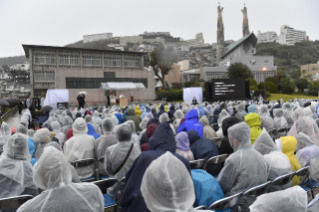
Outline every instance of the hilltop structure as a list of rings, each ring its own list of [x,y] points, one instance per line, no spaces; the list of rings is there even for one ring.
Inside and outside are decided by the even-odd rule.
[[[218,13],[217,24],[217,43],[216,56],[217,62],[220,62],[221,60],[221,56],[223,55],[224,51],[224,28],[222,16],[222,12],[224,8],[220,7],[220,4],[217,8]]]
[[[243,24],[242,28],[243,36],[244,37],[250,33],[249,29],[248,18],[247,11],[248,13],[246,6],[243,7],[245,8],[241,10],[243,14]]]

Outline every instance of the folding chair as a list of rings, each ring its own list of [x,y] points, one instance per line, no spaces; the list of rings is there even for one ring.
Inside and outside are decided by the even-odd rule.
[[[126,184],[126,178],[124,177],[118,182],[119,186],[117,195],[117,199],[118,205],[117,210],[120,211],[121,207],[120,208],[122,200],[122,199],[124,192]]]
[[[224,155],[219,155],[212,157],[206,161],[205,165],[204,166],[204,170],[206,171],[208,165],[211,164],[216,164],[224,162],[227,159],[228,155],[229,154],[222,154]]]
[[[295,172],[295,175],[302,177],[301,182],[300,181],[299,186],[305,190],[307,192],[311,191],[312,197],[314,200],[314,194],[313,189],[317,187],[312,186],[313,182],[317,183],[315,182],[317,181],[312,181],[310,177],[310,172],[309,170],[310,166],[308,166],[300,169]],[[308,180],[308,181],[305,180],[309,179]]]
[[[295,175],[295,173],[293,172],[291,173],[280,176],[276,178],[272,181],[271,185],[277,185],[281,186],[286,184],[290,182]]]
[[[202,169],[205,163],[205,159],[201,159],[197,160],[194,160],[189,162],[191,167],[191,169]]]
[[[196,206],[195,210],[205,210],[206,208],[206,206],[204,205],[202,205],[197,207]]]
[[[104,199],[104,209],[106,209],[113,208],[115,212],[117,211],[117,204],[115,200],[108,194],[107,193],[107,189],[111,187],[117,183],[118,183],[118,180],[113,178],[107,178],[109,179],[105,179],[97,181],[91,182],[92,183],[93,183],[99,187],[103,195]]]
[[[209,210],[213,209],[214,210],[221,210],[229,208],[233,208],[238,209],[237,205],[243,193],[241,192],[236,194],[222,199],[215,202],[208,207]]]
[[[95,181],[99,179],[99,174],[98,167],[96,170],[96,160],[93,158],[89,158],[87,159],[77,160],[69,163],[76,168],[81,168],[93,165],[94,167],[94,172],[93,176],[83,179],[80,180],[83,182],[90,182]]]
[[[103,156],[101,157],[97,160],[96,168],[97,166],[99,181],[101,179],[105,179],[109,177],[110,176],[101,175],[99,163],[104,163],[104,158],[106,157]]]
[[[219,137],[212,137],[211,140],[215,142],[218,147],[219,149],[221,145],[221,138]]]
[[[20,195],[22,196],[17,196],[6,198],[0,199],[0,211],[5,210],[12,210],[17,209],[22,205],[29,200],[30,200],[34,197],[31,195]]]
[[[273,182],[269,181],[265,183],[251,188],[247,190],[243,193],[243,197],[246,196],[253,196],[257,197],[263,194],[267,193],[267,191],[269,187],[272,183]]]

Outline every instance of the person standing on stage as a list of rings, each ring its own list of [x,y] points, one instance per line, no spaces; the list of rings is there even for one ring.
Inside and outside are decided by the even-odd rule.
[[[23,103],[21,98],[19,98],[18,106],[19,112],[19,114],[20,116],[23,108]]]
[[[77,97],[78,102],[79,106],[78,107],[78,111],[80,108],[84,108],[85,102],[85,95],[82,93],[80,93]]]

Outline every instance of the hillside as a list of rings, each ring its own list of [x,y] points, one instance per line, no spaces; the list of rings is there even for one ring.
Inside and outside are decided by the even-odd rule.
[[[312,63],[316,63],[319,59],[319,42],[317,39],[315,42],[311,41],[306,41],[297,43],[293,46],[282,45],[275,43],[261,43],[257,44],[256,48],[257,54],[255,55],[266,56],[274,56],[275,60],[275,65],[277,65],[279,69],[286,71],[286,72],[295,70],[300,68],[301,65]]]
[[[72,44],[69,44],[64,47],[80,48],[97,49],[103,50],[107,50],[112,49],[107,46],[107,45],[112,43],[113,44],[118,44],[119,42],[119,40],[115,38],[113,39],[105,39],[97,41],[90,42],[88,43],[83,43],[83,41],[81,40]]]
[[[10,66],[14,64],[19,64],[23,63],[28,62],[28,60],[24,55],[22,56],[17,56],[4,58],[0,58],[0,66],[4,66],[6,65]]]

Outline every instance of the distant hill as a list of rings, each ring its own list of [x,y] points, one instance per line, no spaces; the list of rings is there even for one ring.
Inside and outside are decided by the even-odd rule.
[[[87,43],[83,43],[83,41],[81,40],[72,44],[69,44],[64,47],[80,48],[97,49],[104,50],[108,50],[113,49],[107,46],[109,44],[119,44],[119,39],[115,38],[112,39],[105,39],[97,41],[95,41]]]
[[[19,64],[23,63],[28,62],[28,60],[25,56],[25,55],[21,56],[17,56],[2,58],[0,58],[0,66],[4,66],[6,65],[10,66],[15,64]]]
[[[279,69],[287,71],[299,69],[301,65],[312,63],[316,63],[319,59],[319,41],[318,40],[314,41],[305,41],[296,43],[294,46],[281,45],[275,42],[271,43],[260,43],[256,45],[256,49],[257,55],[264,56],[274,56],[275,64]]]

